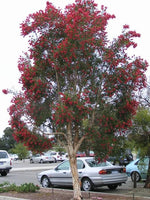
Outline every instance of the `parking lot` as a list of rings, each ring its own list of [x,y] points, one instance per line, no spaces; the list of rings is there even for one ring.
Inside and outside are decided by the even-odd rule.
[[[41,163],[43,164],[38,163],[34,163],[30,164],[30,162],[27,158],[26,160],[20,161],[14,161],[12,170],[10,172],[6,177],[0,177],[0,183],[7,181],[11,183],[16,183],[14,184],[19,185],[25,183],[32,183],[40,185],[39,184],[37,178],[37,174],[42,171],[53,168],[59,163]],[[128,180],[126,184],[122,184],[122,186],[120,186],[114,191],[109,190],[107,187],[101,187],[96,189],[96,191],[100,192],[109,193],[126,194],[133,193],[134,190],[136,194],[138,190],[143,190],[144,193],[143,185],[144,187],[144,182],[141,182],[137,183],[137,188],[133,190],[133,183],[131,180],[131,178],[128,178]],[[149,195],[150,197],[150,192]]]

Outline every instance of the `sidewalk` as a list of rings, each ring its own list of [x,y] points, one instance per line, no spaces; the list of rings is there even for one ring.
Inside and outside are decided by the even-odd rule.
[[[12,168],[11,171],[26,171],[35,170],[35,171],[40,169],[41,170],[46,170],[53,169],[53,167],[42,166],[38,167],[40,166],[36,167],[28,167],[16,168]]]

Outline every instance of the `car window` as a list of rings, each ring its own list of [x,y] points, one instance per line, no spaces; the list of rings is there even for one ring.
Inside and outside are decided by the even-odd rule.
[[[69,170],[70,169],[70,165],[69,161],[65,161],[67,162],[64,162],[57,167],[56,170]]]
[[[44,153],[44,156],[49,156],[51,154],[47,153]]]
[[[51,155],[56,155],[56,153],[55,152],[51,152]]]
[[[135,165],[139,165],[138,164],[140,161],[141,160],[137,160],[135,163]],[[133,161],[132,161],[133,163],[135,162]]]
[[[145,159],[144,157],[144,162],[147,166],[149,163],[149,158],[147,157]]]
[[[138,169],[141,170],[147,170],[148,169],[149,159],[148,157],[141,159],[138,164]]]
[[[63,152],[59,152],[59,153],[57,154],[61,156],[65,154]]]
[[[0,152],[0,158],[8,158],[8,156],[6,152]]]
[[[82,160],[77,160],[77,168],[79,169],[83,169],[85,166]]]
[[[40,157],[40,154],[37,154],[33,157]]]
[[[111,166],[111,163],[107,162],[99,162],[93,159],[87,159],[86,161],[89,166],[92,167],[98,167],[107,166]]]
[[[141,165],[145,164],[144,165],[146,164],[147,166],[149,162],[149,158],[147,156],[146,158],[140,159],[138,164]]]

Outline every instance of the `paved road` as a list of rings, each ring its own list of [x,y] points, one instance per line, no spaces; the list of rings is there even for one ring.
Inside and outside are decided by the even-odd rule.
[[[58,164],[59,163],[50,163],[40,164],[36,163],[30,164],[28,159],[24,161],[14,161],[13,168],[10,172],[6,177],[1,177],[0,175],[0,184],[5,182],[6,181],[10,182],[11,183],[15,183],[16,185],[20,185],[24,183],[32,183],[40,185],[39,184],[37,178],[37,174],[42,171],[45,170],[52,168]],[[129,189],[130,191],[133,187],[133,184],[130,178],[129,178],[126,184],[121,185],[123,186],[118,187],[116,191],[112,191],[107,188],[108,187],[102,187],[95,190],[99,192],[114,193],[121,193],[125,194],[129,193]],[[137,184],[137,187],[143,188],[144,183],[142,182],[141,182]]]
[[[45,170],[52,168],[58,164],[54,163],[46,163],[42,164],[34,163],[30,164],[29,160],[24,160],[26,161],[14,161],[13,166],[14,167],[10,170],[10,174],[9,172],[6,177],[1,177],[0,175],[0,184],[7,181],[10,183],[16,183],[14,184],[19,185],[25,183],[31,183],[31,182],[35,184],[39,184],[37,180],[37,174],[42,171]]]

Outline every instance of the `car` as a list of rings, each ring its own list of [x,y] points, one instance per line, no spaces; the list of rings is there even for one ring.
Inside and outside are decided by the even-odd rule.
[[[33,155],[30,159],[30,163],[43,163],[50,162],[48,163],[55,162],[55,160],[52,156],[51,157],[49,153],[42,153],[44,154],[39,154]]]
[[[81,152],[79,150],[76,154],[76,157],[86,157],[86,153],[85,152]]]
[[[95,156],[94,151],[89,151],[89,155],[90,157],[94,157]]]
[[[129,164],[126,167],[126,172],[128,176],[131,176],[132,181],[136,180],[134,181],[139,182],[141,180],[146,180],[147,176],[149,161],[149,157],[144,157],[146,158],[139,158],[133,161]]]
[[[64,152],[60,152],[50,151],[49,153],[51,157],[53,157],[55,161],[54,160],[55,164],[57,161],[62,161],[66,160],[66,154]]]
[[[9,154],[9,155],[13,161],[15,161],[19,159],[18,155],[16,154]]]
[[[126,153],[119,156],[114,157],[116,156],[110,156],[107,160],[110,162],[114,165],[117,163],[119,163],[119,165],[124,166],[128,165],[132,160],[133,162],[133,157],[132,153],[128,150],[125,152]]]
[[[108,186],[109,189],[115,189],[123,183],[126,183],[128,177],[126,173],[125,168],[121,166],[115,166],[108,162],[101,162],[96,161],[94,157],[80,157],[82,158],[77,158],[77,165],[79,177],[81,184],[81,189],[85,191],[89,191],[94,189],[96,187],[104,186]],[[38,174],[37,178],[42,187],[67,186],[72,186],[72,178],[69,160],[66,160],[58,165],[53,169],[44,171]]]
[[[9,172],[11,168],[12,170],[12,162],[10,157],[7,151],[3,150],[0,150],[0,172],[1,176],[6,176]]]

